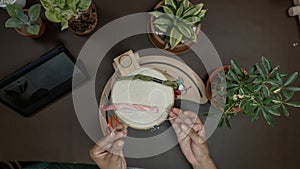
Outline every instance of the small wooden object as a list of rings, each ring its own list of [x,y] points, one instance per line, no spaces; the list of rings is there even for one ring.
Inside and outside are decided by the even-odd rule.
[[[139,57],[137,53],[133,53],[132,50],[130,50],[120,55],[114,59],[114,61],[113,65],[116,72],[119,72],[121,76],[125,76],[130,73],[140,68],[140,66],[138,62],[139,61]]]

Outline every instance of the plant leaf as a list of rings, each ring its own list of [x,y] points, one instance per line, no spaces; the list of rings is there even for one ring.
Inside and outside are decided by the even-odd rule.
[[[255,64],[256,68],[260,74],[263,79],[265,79],[265,75],[261,67],[259,66],[261,65]]]
[[[285,105],[282,104],[282,107],[284,115],[287,117],[289,116],[289,112]]]
[[[222,127],[224,122],[224,117],[221,117],[221,118],[218,124],[218,127]]]
[[[300,102],[288,102],[284,104],[294,107],[300,107]]]
[[[188,0],[182,0],[182,2],[181,2],[184,8],[184,10],[188,9],[190,5]]]
[[[68,25],[68,21],[66,20],[62,20],[61,25],[61,31],[63,31],[63,30],[68,28],[69,26]]]
[[[16,28],[14,27],[18,28],[21,28],[25,26],[25,24],[19,20],[15,18],[9,18],[5,23],[5,27],[10,28]]]
[[[177,27],[178,29],[185,37],[190,38],[192,34],[191,31],[192,31],[188,26],[190,25],[187,25],[181,22],[179,22]]]
[[[176,4],[174,0],[164,0],[164,4],[167,5],[172,6],[176,11],[177,7]]]
[[[39,35],[38,34],[40,30],[40,26],[38,25],[31,25],[29,26],[28,26],[26,30],[27,32],[27,33],[35,35]]]
[[[164,5],[162,7],[164,12],[168,15],[174,16],[172,15],[174,15],[174,11],[168,6]]]
[[[264,107],[266,110],[267,111],[271,114],[275,115],[276,116],[280,116],[280,112],[277,110],[273,108],[268,107]]]
[[[231,129],[231,125],[229,120],[227,119],[229,118],[225,118],[225,120],[227,127]]]
[[[78,7],[80,11],[85,11],[89,8],[91,4],[91,0],[80,0],[78,3],[77,7]]]
[[[182,35],[177,29],[178,28],[172,28],[170,34],[170,45],[171,49],[170,47],[171,50],[175,48],[180,42],[181,41],[183,36]]]
[[[295,72],[291,75],[290,75],[286,82],[285,81],[284,86],[286,86],[294,82],[298,76],[298,72]]]
[[[40,0],[40,1],[42,5],[45,9],[46,11],[53,10],[51,3],[50,2],[52,1],[46,0]]]
[[[263,66],[266,72],[269,73],[272,67],[270,62],[264,57],[262,57],[262,60]]]
[[[254,116],[252,117],[251,121],[254,122],[259,118],[260,110],[261,109],[257,109],[255,112]]]
[[[162,16],[166,15],[166,14],[160,11],[154,11],[150,12],[150,14],[157,18]]]
[[[158,18],[154,20],[153,23],[153,24],[166,25],[171,25],[171,20],[167,18]]]
[[[267,123],[268,124],[272,127],[274,127],[274,121],[272,117],[266,112],[265,113],[264,109],[262,109],[262,112],[265,119]]]
[[[16,13],[16,11],[23,12],[23,8],[22,10],[21,6],[13,4],[7,4],[6,9],[10,17],[14,18],[18,18],[18,17]]]
[[[30,8],[28,12],[28,13],[30,20],[30,21],[35,22],[39,19],[41,9],[41,5],[40,4],[36,4],[31,7]]]
[[[181,3],[180,7],[177,9],[176,14],[177,17],[181,17],[183,13],[184,9],[183,3]]]
[[[154,26],[158,29],[163,32],[167,32],[169,25],[163,25],[155,24]]]
[[[294,92],[289,92],[285,89],[283,89],[282,92],[285,98],[285,102],[286,101],[290,100],[293,96],[294,94]]]
[[[195,25],[196,23],[201,21],[201,18],[197,16],[191,16],[184,19],[184,20],[190,23]]]
[[[200,3],[194,6],[189,7],[188,9],[184,11],[183,16],[184,17],[186,17],[192,15],[198,15],[202,9],[204,5],[203,3]]]
[[[231,64],[236,73],[240,75],[243,75],[242,71],[239,65],[233,60],[231,60]]]
[[[296,92],[300,91],[300,88],[298,87],[285,87],[284,89],[294,92]]]
[[[27,15],[25,14],[23,13],[25,12],[16,11],[17,17],[19,20],[25,23],[28,22],[28,18],[29,19]]]

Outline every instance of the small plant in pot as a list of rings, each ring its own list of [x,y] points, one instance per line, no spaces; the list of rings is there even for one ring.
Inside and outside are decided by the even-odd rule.
[[[155,10],[151,13],[149,27],[151,33],[148,34],[149,38],[155,47],[163,49],[176,54],[182,53],[186,51],[197,41],[200,30],[201,24],[205,17],[207,10],[202,9],[205,4],[201,3],[194,5],[187,0],[178,1],[176,0],[164,0],[155,6]]]
[[[41,18],[40,15],[41,5],[37,4],[31,6],[28,10],[26,9],[23,10],[20,6],[13,4],[8,4],[6,8],[7,11],[10,17],[5,23],[5,27],[10,28],[15,28],[16,31],[20,34],[24,36],[35,38],[37,38],[43,35],[46,27],[44,22]]]
[[[263,56],[261,65],[257,63],[248,71],[240,67],[236,62],[232,60],[230,65],[216,69],[210,76],[206,86],[206,91],[211,104],[223,112],[219,124],[219,128],[225,122],[229,128],[231,128],[230,119],[237,115],[238,111],[251,117],[253,122],[255,121],[262,115],[266,121],[270,126],[274,126],[274,121],[272,116],[280,116],[282,112],[285,116],[289,116],[288,106],[295,107],[300,107],[300,102],[290,101],[296,92],[300,91],[299,87],[289,86],[297,79],[298,71],[290,75],[279,73],[279,66],[273,67],[270,62]],[[207,112],[205,115],[209,115]]]
[[[70,31],[78,35],[85,35],[90,33],[95,29],[98,22],[97,13],[95,5],[93,4],[91,0],[41,0],[41,4],[45,9],[45,14],[46,18],[52,22],[61,24],[61,30],[64,30],[68,28]]]

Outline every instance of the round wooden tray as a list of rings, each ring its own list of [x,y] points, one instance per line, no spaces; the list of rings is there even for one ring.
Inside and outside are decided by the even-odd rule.
[[[205,90],[205,86],[202,80],[189,66],[182,62],[176,59],[170,57],[153,55],[154,56],[146,56],[140,57],[139,62],[141,67],[146,67],[158,69],[167,75],[168,80],[175,80],[181,77],[184,81],[184,84],[188,89],[186,93],[177,98],[194,102],[198,104],[205,104],[208,100],[206,96]],[[117,76],[117,72],[115,72],[108,81],[105,86],[102,92],[99,105],[105,104],[105,93],[109,96],[113,85]],[[99,117],[101,127],[104,134],[107,134],[106,128],[107,124],[106,119],[106,114],[104,110],[99,109],[100,116]]]

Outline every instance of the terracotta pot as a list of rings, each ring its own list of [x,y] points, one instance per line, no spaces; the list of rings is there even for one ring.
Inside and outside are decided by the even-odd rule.
[[[211,83],[212,79],[213,79],[217,76],[218,72],[224,71],[225,72],[232,66],[230,65],[225,65],[220,67],[219,67],[214,70],[210,75],[208,81],[207,79],[206,88],[206,94],[208,99],[214,107],[220,107],[220,106],[212,97],[211,87]],[[236,113],[243,111],[240,108],[236,107],[232,110]],[[244,72],[246,72],[246,70],[244,69],[241,70]]]
[[[156,33],[155,35],[155,31],[153,23],[153,17],[151,14],[150,19],[148,25],[148,32],[154,32],[152,33],[148,33],[148,36],[150,40],[155,47],[163,50],[169,52],[176,54],[180,54],[185,52],[189,50],[190,48],[195,42],[190,41],[183,43],[178,44],[173,50],[168,49],[164,49],[166,44],[165,40],[164,40],[159,36]],[[198,37],[199,36],[201,28],[201,24],[199,24],[196,29],[196,33]],[[153,8],[156,9],[162,6],[163,5],[163,1],[161,1]]]
[[[17,32],[23,36],[28,37],[34,38],[38,38],[42,36],[45,33],[46,27],[45,23],[41,17],[39,17],[39,22],[40,30],[38,34],[36,35],[27,33],[24,29],[25,28],[21,29],[23,28],[19,29],[21,28],[15,28],[16,32]],[[24,12],[27,13],[28,11],[28,9],[24,9]]]
[[[96,8],[95,4],[92,3],[88,9],[86,11],[81,14],[80,18],[77,18],[73,17],[70,19],[68,24],[69,26],[68,30],[76,34],[77,35],[85,35],[91,33],[96,27],[98,23],[98,17]],[[81,18],[85,15],[88,15],[88,19],[93,19],[93,23],[92,24],[88,24],[88,29],[83,30],[77,30],[79,29],[75,27],[74,24],[78,23],[82,23],[86,22]],[[92,18],[91,16],[92,14]]]

